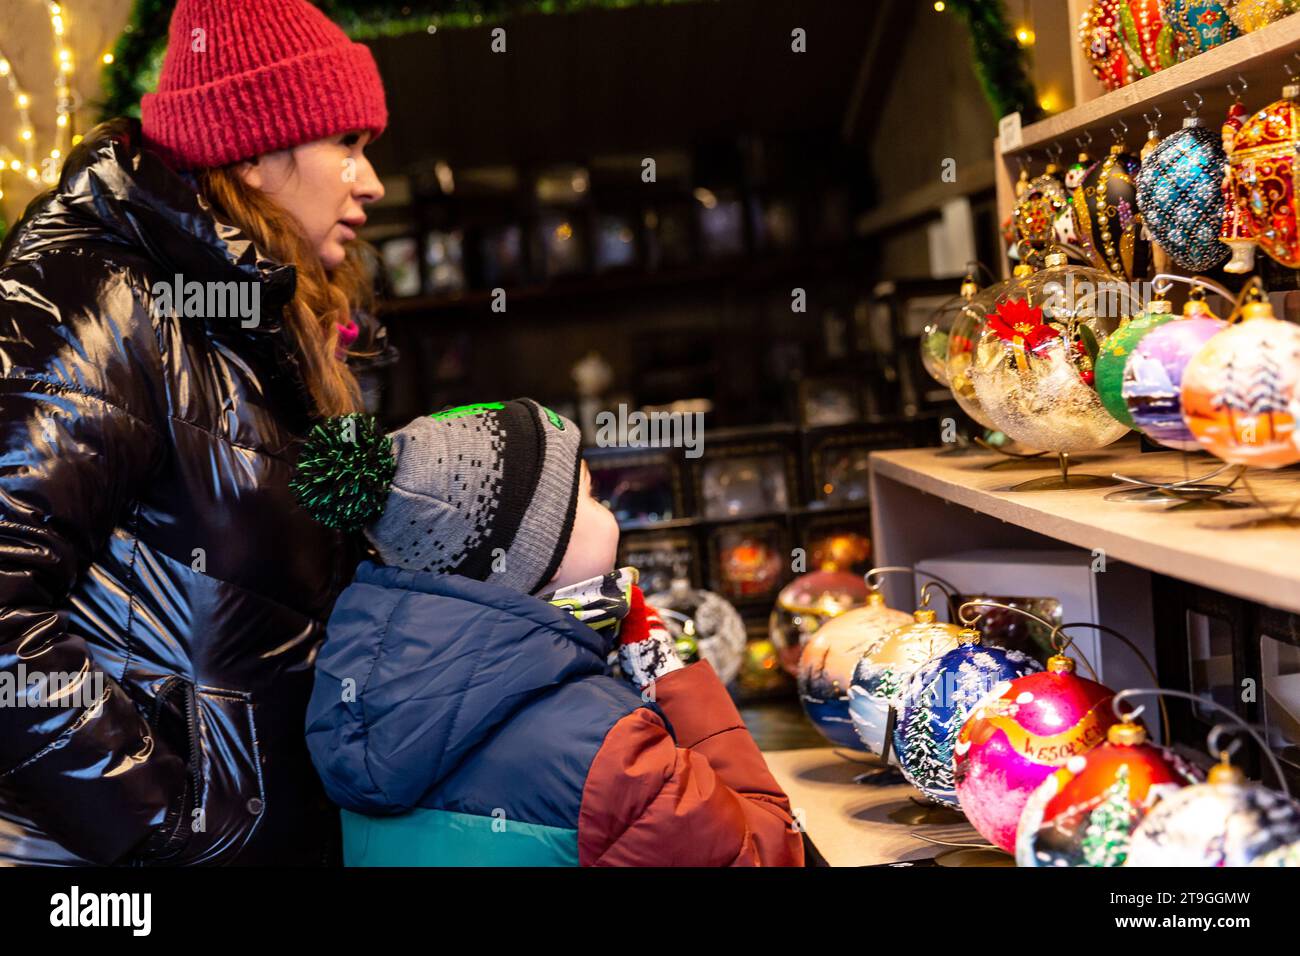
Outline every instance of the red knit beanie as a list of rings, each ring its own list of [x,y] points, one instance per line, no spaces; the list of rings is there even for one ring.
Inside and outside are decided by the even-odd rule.
[[[378,70],[368,47],[350,41],[340,28],[306,0],[179,0],[171,19],[168,44],[157,91],[142,98],[142,125],[147,144],[177,170],[220,166],[352,130],[368,130],[377,137],[387,123],[385,96]]]

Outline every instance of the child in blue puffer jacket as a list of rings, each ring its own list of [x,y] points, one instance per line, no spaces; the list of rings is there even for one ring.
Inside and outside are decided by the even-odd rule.
[[[789,806],[719,679],[706,661],[683,667],[669,635],[641,595],[634,569],[613,569],[619,535],[614,517],[592,496],[576,425],[529,399],[467,406],[418,419],[387,437],[367,417],[347,416],[317,426],[302,453],[293,486],[305,508],[333,528],[363,528],[384,564],[365,561],[336,603],[319,656],[307,720],[307,744],[329,795],[343,808],[344,854],[347,865],[802,865],[804,849]],[[615,648],[625,680],[612,676],[607,662]]]

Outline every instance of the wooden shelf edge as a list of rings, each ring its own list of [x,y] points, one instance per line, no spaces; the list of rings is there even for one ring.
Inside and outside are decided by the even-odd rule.
[[[1170,117],[1183,115],[1180,101],[1198,91],[1207,97],[1206,109],[1219,100],[1208,95],[1211,86],[1226,104],[1226,83],[1242,72],[1250,85],[1247,96],[1261,107],[1276,98],[1285,76],[1279,64],[1300,48],[1300,12],[1189,59],[1056,115],[1024,127],[1021,145],[1007,156],[1063,140],[1069,153],[1073,149],[1072,137],[1091,130],[1097,144],[1108,127],[1118,119],[1141,121],[1141,114],[1159,106],[1165,113],[1164,131],[1170,131]],[[1208,125],[1217,126],[1218,117],[1209,116]],[[1130,132],[1142,133],[1130,124]]]

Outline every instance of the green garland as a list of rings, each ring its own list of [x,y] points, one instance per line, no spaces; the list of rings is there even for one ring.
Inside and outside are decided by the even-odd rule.
[[[618,9],[636,6],[677,4],[702,0],[315,0],[317,6],[354,38],[361,39],[425,32],[430,28],[469,28],[500,22],[520,13],[568,13],[591,8]],[[143,94],[155,88],[166,46],[168,25],[176,0],[136,0],[128,24],[115,46],[113,63],[105,69],[103,79],[105,98],[100,110],[100,120],[122,115],[139,116],[139,102]]]
[[[1040,117],[1041,111],[1029,72],[1027,54],[1020,46],[1007,19],[1003,0],[948,0],[948,5],[966,19],[971,38],[976,71],[985,94],[997,118],[1019,111],[1024,122],[1031,122]]]

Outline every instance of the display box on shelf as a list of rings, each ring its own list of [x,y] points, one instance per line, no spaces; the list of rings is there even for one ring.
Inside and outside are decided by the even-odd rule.
[[[768,437],[757,437],[751,432],[739,431],[729,436],[705,433],[703,454],[693,465],[693,487],[698,516],[712,520],[739,519],[767,515],[784,514],[798,499],[797,441],[793,430],[767,430]]]
[[[668,590],[674,578],[684,578],[694,587],[705,587],[696,536],[688,529],[665,531],[631,531],[620,536],[619,565],[636,567],[640,573],[640,586],[644,593],[651,594]]]
[[[809,492],[806,503],[810,506],[833,507],[850,507],[867,506],[870,500],[869,479],[869,456],[872,451],[911,446],[914,437],[908,429],[900,426],[865,425],[812,431],[804,433],[805,482]]]
[[[709,588],[736,603],[769,605],[790,575],[790,550],[785,520],[769,520],[720,525],[710,530],[708,540],[709,562]]]
[[[920,589],[927,580],[936,580],[955,589],[959,600],[982,599],[1014,604],[1051,615],[1055,624],[1097,623],[1113,629],[1128,638],[1154,668],[1157,660],[1150,572],[1080,550],[987,550],[962,552],[920,561],[916,566],[916,600],[920,601]],[[1153,678],[1135,652],[1116,639],[1092,628],[1078,627],[1069,631],[1075,642],[1066,654],[1075,658],[1080,676],[1095,678],[1114,690],[1152,686]],[[1163,740],[1162,729],[1154,716],[1158,711],[1154,700],[1147,702],[1147,726],[1154,740]],[[1009,624],[1014,615],[998,612]],[[1031,642],[1042,637],[1029,632]]]
[[[870,511],[864,508],[827,514],[805,512],[797,518],[794,547],[804,549],[806,570],[811,571],[828,567],[863,575],[870,569],[872,553]]]
[[[673,449],[592,448],[584,452],[592,480],[592,493],[608,507],[624,530],[646,527],[682,518],[687,514],[682,476],[680,451]]]

